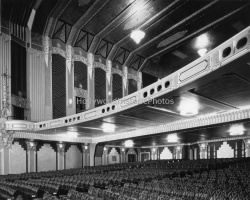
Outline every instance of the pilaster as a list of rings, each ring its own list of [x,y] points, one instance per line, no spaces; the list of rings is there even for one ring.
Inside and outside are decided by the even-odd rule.
[[[158,148],[156,147],[152,147],[151,150],[151,160],[157,160],[157,154]]]
[[[88,74],[87,79],[87,83],[88,91],[86,103],[86,109],[91,109],[95,107],[94,98],[95,100],[95,95],[94,78],[94,55],[92,53],[88,53],[87,56],[87,72]]]
[[[182,159],[182,150],[183,146],[177,146],[173,147],[175,148],[175,159]]]
[[[108,148],[105,146],[104,146],[102,158],[102,165],[108,165]]]
[[[44,57],[44,72],[45,78],[44,76],[45,82],[45,116],[46,120],[50,120],[53,119],[53,115],[52,96],[52,49],[51,39],[49,37],[45,36],[44,38],[43,36],[43,43],[44,47],[43,51]]]
[[[83,155],[83,167],[86,166],[90,166],[90,153],[89,149],[90,149],[88,144],[83,144],[85,145],[82,145],[83,152],[82,157]]]
[[[74,63],[72,59],[73,55],[73,50],[72,46],[68,45],[66,47],[66,84],[66,116],[72,115],[76,113],[75,105],[74,88]]]
[[[57,170],[61,170],[65,169],[65,143],[57,143]]]
[[[95,161],[94,163],[95,157],[95,153],[96,143],[93,143],[89,144],[89,155],[90,159],[89,157],[90,163],[89,167],[90,166],[95,166]]]
[[[127,96],[128,94],[128,68],[125,66],[123,66],[123,97]]]
[[[200,159],[207,159],[207,149],[208,143],[199,143],[200,151]]]
[[[37,170],[36,162],[37,158],[36,154],[37,154],[36,148],[37,144],[36,142],[32,141],[26,141],[27,148],[27,152],[28,166],[28,172],[36,172]]]
[[[245,144],[245,157],[250,157],[250,139],[246,139],[248,140],[244,140]]]
[[[112,102],[112,98],[113,100],[112,95],[113,97],[112,88],[112,71],[111,73],[112,69],[112,61],[108,60],[106,62],[107,69],[106,76],[106,97],[107,103]]]
[[[126,152],[125,148],[120,148],[120,158],[121,156],[120,161],[121,163],[125,163],[126,161]]]
[[[137,72],[138,79],[137,82],[137,90],[143,89],[142,88],[142,72]]]

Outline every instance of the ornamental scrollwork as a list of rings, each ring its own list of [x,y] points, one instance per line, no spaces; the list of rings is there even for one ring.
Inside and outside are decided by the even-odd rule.
[[[13,138],[14,131],[1,130],[0,133],[0,144],[1,142],[0,149],[1,147],[6,148],[10,148],[11,145],[13,141],[14,137]]]

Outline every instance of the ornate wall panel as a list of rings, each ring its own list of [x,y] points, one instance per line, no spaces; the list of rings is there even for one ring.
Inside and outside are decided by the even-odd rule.
[[[55,119],[66,116],[66,63],[65,58],[57,54],[53,54],[52,57],[52,93],[53,113],[53,119]]]
[[[52,148],[50,144],[44,144],[37,152],[37,168],[38,172],[43,171],[57,170],[56,169],[56,151]]]
[[[169,149],[168,147],[165,147],[162,152],[161,151],[160,158],[161,160],[166,159],[173,159],[173,155]]]
[[[223,142],[223,143],[217,152],[217,158],[233,158],[234,156],[234,150],[227,142]]]
[[[66,169],[77,168],[82,168],[82,154],[76,145],[71,145],[67,151],[66,152]]]
[[[18,141],[15,141],[12,145],[10,156],[10,174],[15,174],[26,173],[26,152],[22,146],[20,145]]]
[[[120,156],[116,149],[117,148],[112,148],[110,152],[109,153],[108,157],[109,161],[108,159],[108,164],[113,164],[120,163]]]

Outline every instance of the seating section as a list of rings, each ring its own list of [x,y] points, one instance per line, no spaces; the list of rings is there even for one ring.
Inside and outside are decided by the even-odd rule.
[[[250,200],[250,158],[228,158],[226,159],[217,159],[197,160],[193,161],[187,160],[159,160],[140,162],[119,164],[91,167],[86,167],[82,169],[72,169],[56,171],[0,176],[0,199],[20,199],[27,200],[31,199],[42,200],[55,200],[59,199],[64,200],[194,200],[225,200],[229,199],[238,200]]]

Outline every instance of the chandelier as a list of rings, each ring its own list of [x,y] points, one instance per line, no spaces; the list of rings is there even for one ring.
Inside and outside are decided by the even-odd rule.
[[[141,40],[145,37],[145,32],[142,31],[138,29],[135,30],[134,29],[130,35],[131,38],[138,44],[139,44]]]

